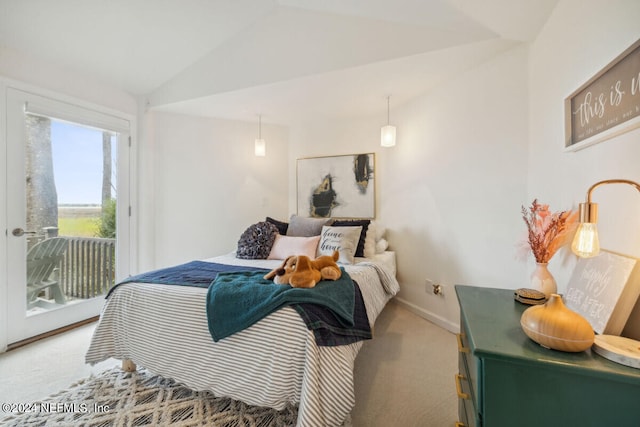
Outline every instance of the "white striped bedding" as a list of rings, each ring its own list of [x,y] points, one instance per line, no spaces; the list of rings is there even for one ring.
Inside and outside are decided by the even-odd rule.
[[[207,290],[202,288],[136,283],[119,285],[107,301],[86,355],[86,363],[94,364],[109,358],[128,359],[156,374],[173,379],[193,389],[212,391],[215,395],[230,397],[254,405],[282,409],[288,404],[299,404],[297,426],[340,426],[355,404],[353,377],[354,360],[363,342],[337,347],[317,347],[313,335],[293,308],[286,307],[268,316],[249,328],[215,343],[208,332],[205,303]],[[388,301],[398,292],[399,286],[395,276],[395,261],[393,252],[383,256],[384,262],[360,259],[358,264],[344,266],[360,287],[371,326]],[[231,254],[207,260],[213,262],[271,268],[279,266],[279,261],[250,261],[237,259]]]

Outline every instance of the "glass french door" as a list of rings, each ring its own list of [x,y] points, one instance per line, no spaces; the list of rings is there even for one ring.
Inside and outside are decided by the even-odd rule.
[[[7,342],[11,344],[98,315],[103,305],[106,292],[120,278],[128,275],[129,237],[129,122],[123,119],[72,104],[10,88],[7,92],[7,268],[7,309],[8,319]]]

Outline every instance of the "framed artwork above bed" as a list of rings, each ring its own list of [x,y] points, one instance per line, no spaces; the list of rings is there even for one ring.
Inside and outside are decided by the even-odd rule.
[[[363,153],[359,154],[307,158],[297,159],[297,215],[321,218],[354,218],[373,219],[375,215],[375,182],[374,177],[375,153]]]

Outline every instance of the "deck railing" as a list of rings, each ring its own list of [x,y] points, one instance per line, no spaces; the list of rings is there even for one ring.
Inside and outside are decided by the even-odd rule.
[[[61,263],[59,271],[59,279],[64,295],[84,299],[92,298],[106,293],[114,283],[115,273],[115,239],[76,237],[61,236],[68,240],[69,246]]]

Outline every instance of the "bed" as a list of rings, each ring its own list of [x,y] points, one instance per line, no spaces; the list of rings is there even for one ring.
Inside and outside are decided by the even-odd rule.
[[[118,285],[108,297],[86,355],[86,363],[93,364],[111,358],[123,360],[123,368],[135,369],[137,364],[155,374],[172,379],[194,390],[209,390],[217,396],[229,397],[252,405],[269,407],[280,410],[292,404],[298,407],[297,426],[341,426],[355,405],[353,372],[355,359],[363,344],[362,340],[343,345],[318,345],[317,338],[293,306],[284,306],[239,332],[215,341],[207,323],[207,288],[187,286],[169,286],[165,284],[134,281]],[[399,290],[396,274],[395,252],[384,251],[362,258],[354,257],[352,263],[340,265],[361,291],[360,303],[366,308],[365,322],[370,329],[386,304]],[[237,258],[237,251],[203,261],[217,265],[259,268],[270,270],[280,266],[280,260]]]

